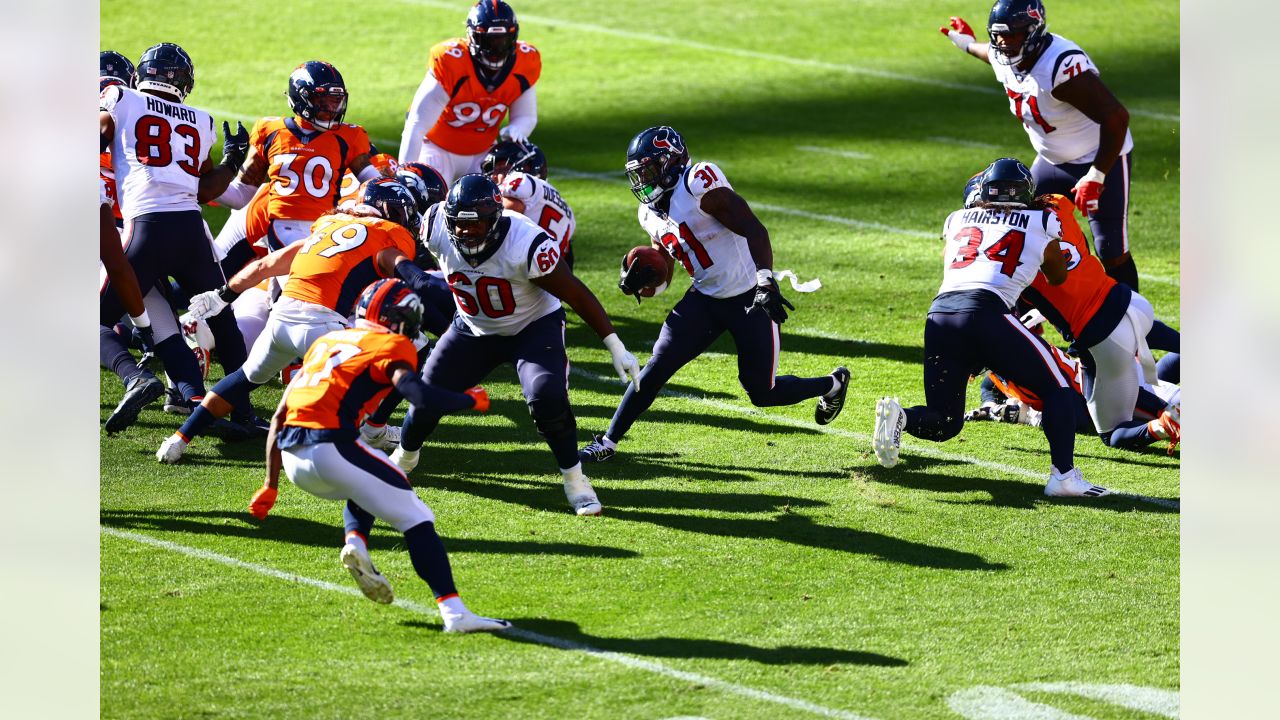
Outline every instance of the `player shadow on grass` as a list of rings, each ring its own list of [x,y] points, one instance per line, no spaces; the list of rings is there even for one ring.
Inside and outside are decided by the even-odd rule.
[[[1076,505],[1120,512],[1180,513],[1179,509],[1149,502],[1133,495],[1117,494],[1098,499],[1082,498],[1048,498],[1043,493],[1043,484],[1030,479],[999,479],[950,475],[944,473],[926,472],[925,468],[944,466],[968,466],[965,462],[924,456],[914,456],[891,470],[873,464],[860,470],[878,482],[933,492],[962,495],[985,492],[990,498],[958,499],[944,499],[939,502],[1033,510],[1043,507],[1046,502],[1056,505]],[[1177,502],[1177,498],[1157,498],[1163,501]]]
[[[146,531],[178,532],[196,535],[215,535],[338,549],[342,539],[341,515],[335,512],[334,524],[276,514],[259,523],[245,512],[223,511],[129,511],[101,510],[100,523],[113,528]],[[445,537],[449,553],[509,554],[514,555],[559,555],[596,558],[631,558],[640,556],[633,549],[565,542],[551,542],[529,539],[509,540]],[[404,551],[403,539],[392,529],[380,524],[369,540],[369,547],[376,551]]]
[[[903,667],[909,665],[908,660],[872,652],[813,646],[797,646],[761,647],[724,640],[665,637],[639,638],[611,638],[584,633],[575,622],[541,618],[506,618],[515,626],[511,632],[495,633],[494,637],[521,643],[548,645],[568,650],[600,650],[644,657],[744,660],[771,665],[863,665],[887,667]],[[403,626],[439,629],[438,624],[420,620],[401,621]]]

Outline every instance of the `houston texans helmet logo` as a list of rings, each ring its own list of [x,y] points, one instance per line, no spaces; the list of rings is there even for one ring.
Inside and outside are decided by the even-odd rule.
[[[655,135],[652,141],[654,147],[660,149],[676,154],[682,153],[684,149],[681,139],[678,134],[671,127],[662,126]]]
[[[1026,14],[1030,17],[1038,21],[1042,21],[1043,18],[1039,10],[1035,8],[1031,8],[1026,11]]]

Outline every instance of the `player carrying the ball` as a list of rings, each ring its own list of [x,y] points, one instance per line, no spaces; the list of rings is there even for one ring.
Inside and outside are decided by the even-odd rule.
[[[651,297],[666,290],[678,260],[692,278],[692,285],[666,318],[650,359],[634,385],[629,385],[606,433],[598,436],[578,453],[582,461],[599,462],[614,457],[618,443],[675,372],[708,349],[726,331],[732,335],[738,352],[739,381],[755,407],[783,406],[817,396],[816,423],[826,425],[836,418],[843,406],[851,373],[839,366],[828,376],[809,378],[776,375],[780,344],[779,326],[793,307],[782,295],[772,273],[773,255],[768,232],[714,163],[691,163],[682,138],[673,128],[662,126],[641,131],[629,144],[625,169],[639,204],[639,222],[650,237],[653,248],[636,248],[624,258],[619,286],[624,294]],[[654,250],[661,251],[661,264],[652,261]]]

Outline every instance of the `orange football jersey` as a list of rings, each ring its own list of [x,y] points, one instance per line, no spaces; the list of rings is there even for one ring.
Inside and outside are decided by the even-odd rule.
[[[111,203],[113,215],[118,222],[122,222],[123,218],[119,204],[119,198],[115,181],[115,177],[110,152],[100,152],[100,180]]]
[[[458,38],[437,44],[431,51],[429,65],[431,74],[449,95],[449,103],[426,137],[433,144],[457,155],[474,155],[487,151],[497,138],[500,124],[517,98],[536,83],[541,73],[541,58],[535,47],[517,40],[514,63],[497,87],[490,91],[477,78],[466,39]]]
[[[396,248],[411,260],[415,257],[416,241],[408,230],[398,224],[380,218],[359,217],[338,213],[321,217],[312,225],[312,233],[302,244],[290,267],[289,275],[283,290],[283,295],[327,307],[343,315],[350,315],[360,294],[369,284],[382,277],[374,260],[380,251],[387,248]]]
[[[314,220],[337,206],[342,179],[352,159],[370,153],[370,142],[367,132],[360,126],[341,123],[326,131],[304,132],[294,118],[261,118],[251,131],[251,143],[259,155],[266,159],[269,165],[267,183],[270,189],[267,211],[271,219]]]
[[[404,363],[417,370],[417,352],[412,342],[405,336],[383,330],[358,327],[330,332],[316,340],[306,353],[301,370],[291,383],[287,398],[285,425],[320,430],[356,430],[365,417],[373,412],[392,387],[390,368],[395,363]]]
[[[1063,233],[1061,245],[1068,262],[1068,276],[1065,282],[1057,286],[1050,285],[1042,273],[1037,273],[1030,287],[1041,294],[1065,319],[1073,334],[1077,337],[1102,305],[1116,281],[1107,275],[1100,260],[1092,255],[1083,232],[1074,217],[1074,203],[1063,195],[1053,194],[1043,196],[1060,221]]]

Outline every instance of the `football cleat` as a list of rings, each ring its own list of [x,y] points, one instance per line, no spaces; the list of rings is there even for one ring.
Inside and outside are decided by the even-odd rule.
[[[156,457],[159,462],[167,464],[175,464],[183,455],[188,443],[182,437],[175,433],[164,441],[156,453]]]
[[[188,416],[192,413],[195,407],[199,405],[200,399],[187,400],[183,398],[181,391],[176,387],[171,387],[166,391],[163,409],[166,413]]]
[[[387,425],[380,427],[376,433],[373,427],[368,424],[363,424],[360,429],[360,437],[364,442],[372,447],[385,451],[394,451],[399,445],[402,433],[400,426]]]
[[[239,420],[223,418],[217,419],[207,428],[206,433],[227,442],[239,442],[265,439],[269,431],[270,426],[269,422],[253,414]]]
[[[564,479],[565,493],[576,514],[580,516],[596,516],[602,514],[602,506],[598,499],[596,494],[589,481],[584,475],[579,474],[576,479]]]
[[[884,397],[877,401],[875,427],[873,439],[873,446],[877,459],[883,467],[891,468],[898,463],[902,432],[906,423],[906,416],[897,398]]]
[[[1061,473],[1054,467],[1044,490],[1044,495],[1052,497],[1073,497],[1094,498],[1109,495],[1110,491],[1100,486],[1094,485],[1084,480],[1078,467],[1074,467],[1066,473]]]
[[[616,453],[616,448],[609,448],[604,443],[604,435],[598,434],[593,436],[593,441],[581,449],[578,454],[581,462],[602,462],[611,459]]]
[[[147,373],[133,378],[128,384],[123,397],[103,426],[108,433],[117,433],[126,429],[135,422],[143,408],[164,394],[166,386],[153,375]]]
[[[1148,423],[1147,427],[1152,436],[1159,440],[1168,441],[1169,445],[1167,451],[1169,455],[1173,454],[1174,450],[1180,441],[1180,404],[1169,406],[1160,416]]]
[[[397,446],[393,452],[389,455],[389,460],[400,468],[406,475],[410,473],[418,466],[420,451],[410,451],[406,450],[401,446]]]
[[[831,374],[839,384],[839,388],[833,391],[833,396],[824,395],[818,398],[815,410],[815,421],[820,425],[826,425],[833,421],[841,412],[847,393],[851,375],[847,368],[839,366]]]
[[[376,570],[369,556],[367,551],[353,544],[347,543],[340,552],[340,560],[355,580],[363,594],[369,599],[380,604],[391,604],[394,600],[394,593],[389,583],[383,575]]]
[[[480,616],[469,611],[459,614],[445,614],[442,610],[442,618],[444,622],[444,632],[453,633],[498,632],[509,629],[513,626],[508,621]]]

